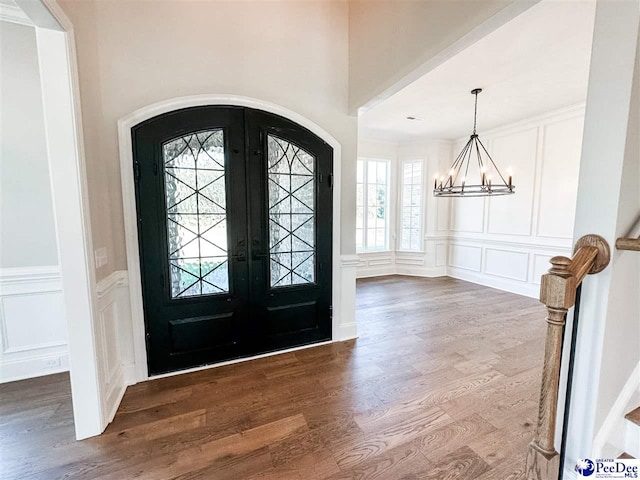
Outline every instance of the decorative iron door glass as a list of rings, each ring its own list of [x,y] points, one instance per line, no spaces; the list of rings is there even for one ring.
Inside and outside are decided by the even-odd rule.
[[[132,130],[140,255],[149,370],[152,375],[331,339],[332,150],[327,144],[307,130],[284,118],[264,112],[238,107],[207,106],[178,110],[148,120]]]
[[[268,135],[269,225],[270,274],[270,286],[275,287],[315,282],[315,256],[314,185],[315,158],[306,151],[272,135]]]
[[[163,154],[165,178],[165,192],[167,215],[168,253],[170,264],[171,297],[176,298],[229,292],[227,235],[224,140],[223,129],[193,133],[173,140],[163,145]]]

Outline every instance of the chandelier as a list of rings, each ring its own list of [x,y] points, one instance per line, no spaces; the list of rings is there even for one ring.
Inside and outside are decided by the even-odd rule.
[[[508,170],[506,181],[476,132],[478,95],[483,89],[477,88],[470,92],[475,96],[474,125],[472,135],[457,157],[446,175],[442,176],[436,174],[433,194],[437,197],[473,197],[484,196],[507,195],[515,193],[515,187],[512,180],[512,172]],[[478,161],[471,162],[472,155]]]

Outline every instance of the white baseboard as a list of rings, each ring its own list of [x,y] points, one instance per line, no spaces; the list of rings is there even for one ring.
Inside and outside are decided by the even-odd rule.
[[[350,322],[352,323],[343,324],[338,327],[338,331],[333,334],[334,341],[343,341],[357,338],[357,324],[354,322]]]
[[[447,269],[447,275],[454,278],[486,286],[521,295],[534,298],[538,298],[540,293],[538,285],[493,276],[456,267],[450,266]]]
[[[0,383],[26,379],[65,371],[69,370],[67,339],[67,329],[62,290],[62,283],[59,266],[39,266],[35,267],[11,268],[0,269]]]
[[[389,266],[381,267],[365,267],[361,268],[359,267],[356,271],[356,278],[367,278],[384,276],[393,275],[395,274],[395,269],[393,265]]]
[[[137,383],[137,381],[136,376],[137,376],[135,363],[130,363],[123,366],[124,372],[124,380],[127,385],[133,385]]]
[[[38,354],[31,353],[28,357],[17,360],[2,360],[0,364],[0,383],[4,383],[32,378],[69,371],[68,353],[65,346],[55,353],[45,354]]]
[[[400,265],[396,265],[395,274],[399,275],[410,276],[433,278],[447,276],[446,267],[444,266],[431,268],[425,267],[410,266]]]

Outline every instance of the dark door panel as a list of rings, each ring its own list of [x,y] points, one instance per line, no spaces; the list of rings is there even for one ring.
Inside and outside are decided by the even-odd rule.
[[[331,183],[332,167],[332,148],[309,131],[286,119],[253,109],[246,116],[251,188],[250,207],[251,240],[254,262],[252,268],[253,302],[264,324],[260,341],[264,350],[298,345],[302,342],[328,340],[331,336],[331,279],[332,199]]]
[[[135,127],[132,132],[147,347],[150,373],[155,374],[327,339],[331,337],[331,148],[309,131],[281,117],[245,108],[208,106],[180,110],[153,118]]]

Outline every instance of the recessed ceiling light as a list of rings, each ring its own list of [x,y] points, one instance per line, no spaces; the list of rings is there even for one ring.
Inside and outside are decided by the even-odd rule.
[[[406,119],[408,120],[412,120],[421,121],[422,119],[418,117],[412,116],[407,116]]]

